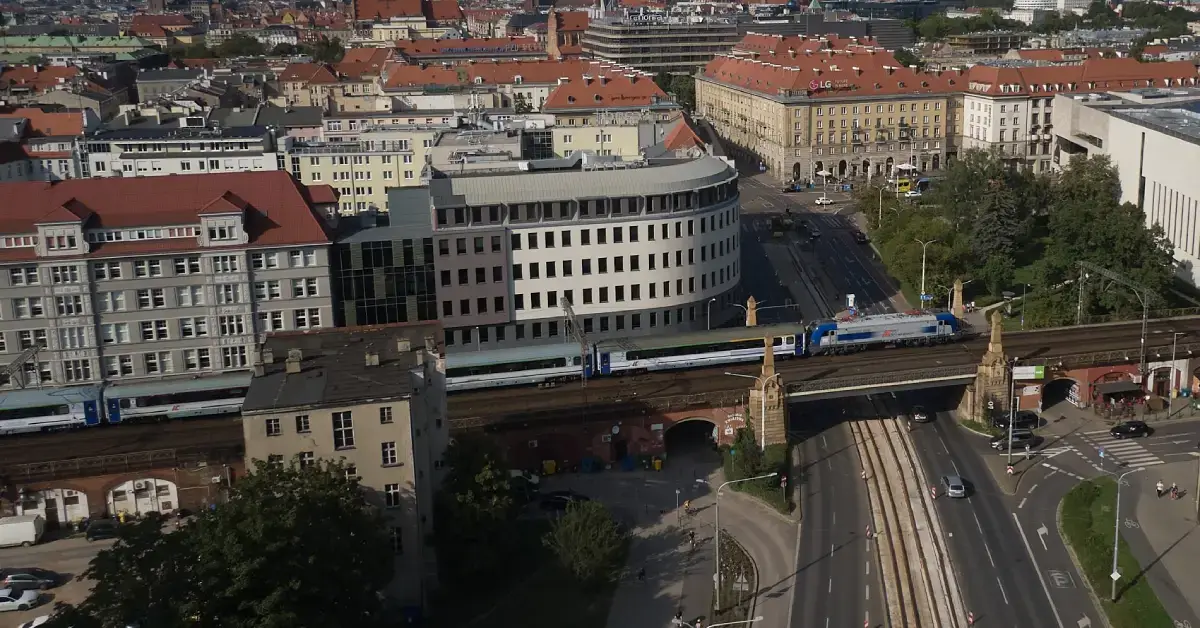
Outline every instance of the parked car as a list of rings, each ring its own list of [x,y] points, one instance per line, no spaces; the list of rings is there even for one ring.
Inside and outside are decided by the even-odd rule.
[[[1017,429],[1013,428],[1012,433],[1012,450],[1022,449],[1027,446],[1032,446],[1037,438],[1032,431],[1028,429]],[[1008,442],[1009,434],[1005,433],[991,439],[990,444],[992,448],[1000,451],[1004,451],[1008,449]]]
[[[1023,410],[1015,413],[1013,424],[1013,429],[1033,429],[1039,426],[1040,422],[1040,418],[1037,413],[1029,410]],[[992,420],[994,427],[1001,429],[1007,430],[1009,426],[1009,415],[1001,413],[995,416]]]
[[[56,573],[48,570],[37,568],[6,568],[0,570],[0,588],[19,590],[44,590],[58,586],[61,582],[61,577]]]
[[[820,230],[814,226],[813,226],[808,229],[810,239],[815,239],[820,238],[821,234]]]
[[[926,410],[922,405],[916,405],[912,407],[911,417],[913,421],[921,423],[928,422],[932,420],[933,415]]]
[[[88,542],[92,542],[98,540],[118,538],[119,524],[114,520],[102,519],[91,521],[87,528],[85,535]]]
[[[815,199],[814,203],[820,206],[825,206],[834,204],[834,200],[824,196]]]
[[[1115,439],[1143,437],[1149,436],[1152,431],[1150,427],[1143,421],[1127,421],[1114,426],[1110,431],[1110,435]]]
[[[562,512],[566,510],[569,504],[577,502],[590,501],[588,497],[570,490],[548,492],[541,500],[540,505],[542,510],[556,512]]]
[[[904,193],[905,198],[909,198],[910,199],[915,198],[919,198],[922,196],[922,192],[919,190],[910,190]]]
[[[0,611],[25,611],[37,605],[39,600],[39,592],[32,590],[0,589]]]
[[[20,625],[19,628],[37,628],[48,622],[50,618],[50,615],[42,615]]]
[[[966,497],[967,489],[964,481],[959,475],[945,475],[941,477],[941,482],[944,493],[949,497],[954,498],[961,498]]]
[[[860,244],[868,244],[869,240],[868,236],[862,231],[856,230],[853,235],[855,241]]]

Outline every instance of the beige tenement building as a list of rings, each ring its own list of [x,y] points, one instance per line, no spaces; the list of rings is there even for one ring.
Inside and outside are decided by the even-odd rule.
[[[380,507],[389,527],[395,559],[395,578],[385,593],[403,605],[422,605],[436,582],[436,557],[426,541],[434,528],[433,493],[441,478],[441,459],[448,442],[445,387],[440,325],[423,324],[341,328],[314,333],[271,334],[260,349],[252,381],[243,406],[243,426],[248,467],[253,460],[279,461],[298,455],[301,464],[319,459],[342,460],[374,505]]]

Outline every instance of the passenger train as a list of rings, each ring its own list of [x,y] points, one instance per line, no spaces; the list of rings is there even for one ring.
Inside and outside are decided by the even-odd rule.
[[[805,326],[793,323],[745,328],[721,329],[701,332],[599,341],[583,348],[573,343],[453,354],[446,357],[447,391],[454,392],[501,387],[565,382],[582,377],[601,377],[759,361],[765,353],[763,339],[769,335],[774,338],[772,351],[777,358],[787,358],[856,352],[878,346],[912,346],[951,342],[962,336],[962,323],[950,313],[919,313],[915,312],[854,317],[817,321]]]
[[[23,433],[58,430],[89,426],[193,417],[215,416],[240,412],[252,376],[248,373],[234,373],[201,378],[124,384],[92,385],[42,389],[32,388],[0,392],[0,436]]]

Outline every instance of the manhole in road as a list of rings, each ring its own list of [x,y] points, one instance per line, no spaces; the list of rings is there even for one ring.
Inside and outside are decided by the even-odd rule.
[[[1047,573],[1051,582],[1055,588],[1062,589],[1066,589],[1075,588],[1075,584],[1070,573],[1064,571],[1054,570],[1048,570]]]

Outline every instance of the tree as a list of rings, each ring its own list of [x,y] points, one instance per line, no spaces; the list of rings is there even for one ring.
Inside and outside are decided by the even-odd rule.
[[[279,43],[270,51],[270,55],[275,56],[293,56],[301,53],[301,49],[297,45],[286,43]]]
[[[461,585],[472,585],[500,576],[508,547],[507,541],[515,516],[515,504],[507,475],[500,467],[490,443],[478,438],[461,437],[447,449],[445,457],[449,471],[436,500],[438,526],[434,534],[439,558],[445,569],[447,579]]]
[[[671,81],[669,91],[674,93],[676,102],[688,111],[693,111],[695,107],[695,78],[691,75],[675,75]]]
[[[626,538],[620,527],[605,506],[596,501],[577,501],[569,504],[564,515],[551,523],[551,529],[543,539],[543,544],[553,552],[562,566],[578,580],[585,583],[595,584],[611,578],[619,567],[624,554]]]
[[[919,68],[923,66],[923,62],[918,56],[908,49],[900,48],[893,51],[893,56],[900,65],[907,66],[916,66]]]
[[[523,93],[517,93],[514,97],[514,110],[516,114],[526,114],[530,113],[534,110]]]
[[[378,621],[383,602],[378,594],[392,578],[392,546],[381,516],[340,462],[320,462],[303,466],[296,459],[286,466],[257,462],[255,470],[234,488],[227,503],[199,514],[193,523],[174,532],[164,532],[161,519],[155,516],[122,529],[120,541],[94,558],[84,576],[96,584],[87,598],[74,609],[57,607],[51,628],[122,628],[128,624],[169,628],[188,626],[250,628],[371,625]]]
[[[345,48],[340,39],[335,37],[331,39],[321,38],[312,48],[312,56],[314,61],[318,63],[336,63],[341,61],[345,54]]]
[[[224,58],[235,57],[261,56],[265,54],[266,50],[264,45],[256,39],[244,34],[236,33],[220,45],[216,51],[219,56]]]

